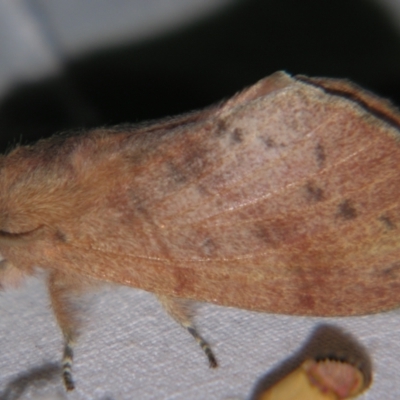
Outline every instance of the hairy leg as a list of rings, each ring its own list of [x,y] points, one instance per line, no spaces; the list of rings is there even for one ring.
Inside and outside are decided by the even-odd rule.
[[[79,319],[76,305],[76,301],[79,296],[89,284],[83,282],[81,277],[77,278],[76,276],[58,271],[54,271],[49,275],[48,287],[53,311],[64,338],[64,348],[62,365],[64,385],[68,391],[73,390],[75,387],[72,376],[73,352],[74,343],[77,338],[79,331]]]
[[[171,297],[162,295],[158,295],[157,297],[169,315],[174,318],[177,322],[187,329],[189,333],[193,336],[205,353],[208,359],[210,368],[215,368],[218,366],[217,361],[209,345],[198,333],[192,322],[193,316],[192,302],[188,300]]]

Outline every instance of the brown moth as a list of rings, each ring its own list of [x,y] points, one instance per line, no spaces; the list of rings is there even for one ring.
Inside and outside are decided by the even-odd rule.
[[[217,365],[210,349],[193,327],[188,299],[267,312],[325,316],[373,313],[396,307],[400,302],[400,114],[388,103],[346,81],[297,77],[278,72],[221,104],[204,110],[145,125],[95,129],[79,135],[56,136],[31,146],[18,147],[0,159],[0,253],[3,257],[0,281],[4,286],[34,272],[35,266],[47,270],[49,291],[54,312],[65,338],[64,379],[67,389],[74,387],[71,375],[72,346],[78,326],[69,300],[89,287],[103,281],[140,288],[155,293],[173,317],[190,331],[206,352],[211,366]]]

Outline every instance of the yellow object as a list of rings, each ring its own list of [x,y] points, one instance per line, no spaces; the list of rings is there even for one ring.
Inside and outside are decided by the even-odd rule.
[[[362,373],[356,368],[350,364],[331,360],[318,361],[312,360],[307,360],[298,368],[276,384],[260,395],[257,400],[339,400],[352,399],[363,391],[364,387],[364,381]]]

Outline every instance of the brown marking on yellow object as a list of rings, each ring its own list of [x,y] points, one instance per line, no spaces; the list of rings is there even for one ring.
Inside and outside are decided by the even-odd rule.
[[[306,361],[298,368],[259,396],[256,400],[344,400],[353,398],[361,393],[365,388],[364,378],[360,370],[348,363],[332,360],[315,361],[311,359]]]

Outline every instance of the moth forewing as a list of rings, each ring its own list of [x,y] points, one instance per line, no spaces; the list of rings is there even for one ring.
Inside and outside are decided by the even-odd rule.
[[[205,110],[151,124],[94,129],[80,134],[56,136],[29,147],[19,147],[0,159],[0,252],[8,264],[6,276],[33,274],[35,265],[49,271],[49,288],[54,311],[65,338],[64,379],[68,389],[72,389],[72,346],[77,328],[68,293],[78,294],[94,284],[104,281],[145,289],[159,296],[168,312],[192,334],[207,354],[211,367],[216,365],[215,356],[193,326],[187,299],[268,312],[310,315],[352,315],[376,312],[396,307],[400,302],[400,233],[399,114],[390,104],[345,81],[291,77],[281,72],[274,74],[225,102]]]

